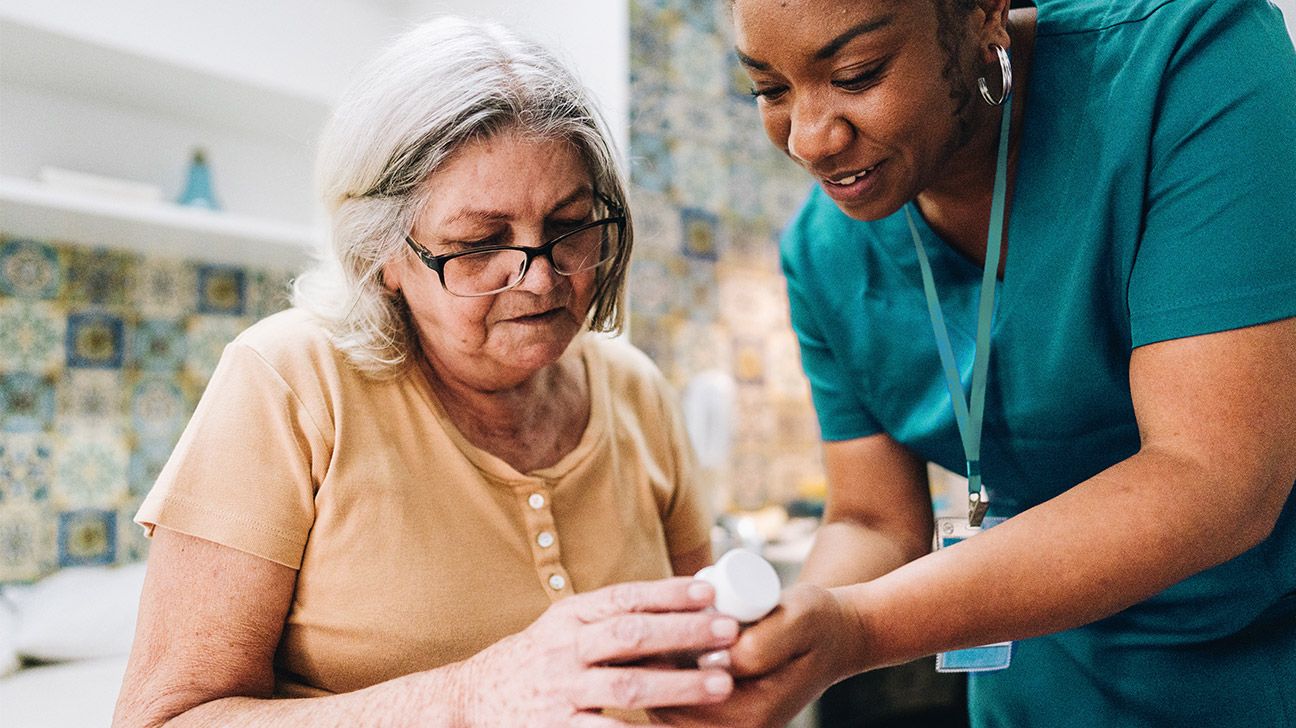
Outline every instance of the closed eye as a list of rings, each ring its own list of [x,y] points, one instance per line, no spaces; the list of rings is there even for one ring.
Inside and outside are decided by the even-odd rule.
[[[752,96],[758,99],[764,99],[768,101],[775,101],[782,97],[787,91],[787,87],[782,85],[759,85],[751,87],[750,92]]]
[[[854,92],[866,90],[878,82],[886,69],[888,62],[882,62],[858,73],[834,80],[832,85],[847,91]]]

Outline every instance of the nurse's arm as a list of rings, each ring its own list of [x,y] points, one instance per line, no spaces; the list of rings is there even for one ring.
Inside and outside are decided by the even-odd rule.
[[[823,523],[817,531],[813,547],[797,581],[825,587],[841,586],[871,580],[927,553],[930,549],[933,524],[929,487],[924,462],[885,433],[868,437],[824,443],[824,462],[829,488]]]
[[[941,650],[1050,633],[1093,622],[1143,600],[1192,575],[1235,557],[1269,537],[1296,479],[1296,319],[1152,344],[1133,351],[1129,379],[1143,446],[1134,455],[1047,502],[954,547],[930,554],[871,582],[837,589],[834,593],[865,637],[848,660],[852,671],[904,661]]]
[[[917,559],[871,581],[815,593],[815,586],[797,586],[784,596],[784,608],[746,632],[731,652],[736,676],[764,674],[781,665],[820,664],[832,679],[950,649],[1051,633],[1093,622],[1145,599],[1190,576],[1228,560],[1259,544],[1270,534],[1296,480],[1296,318],[1259,326],[1153,344],[1136,349],[1131,360],[1131,388],[1143,446],[1137,453],[1062,494],[964,542]],[[835,625],[835,629],[800,629],[807,625]],[[794,658],[824,652],[816,661]]]

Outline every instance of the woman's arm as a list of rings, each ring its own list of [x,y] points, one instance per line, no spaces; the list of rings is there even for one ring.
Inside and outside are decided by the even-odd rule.
[[[273,700],[273,659],[292,597],[295,570],[221,545],[158,527],[152,545],[136,637],[114,718],[114,726],[200,725],[281,726],[425,725],[430,726],[527,725],[558,722],[564,725],[623,725],[597,713],[603,707],[634,709],[723,700],[733,685],[724,671],[645,669],[613,666],[656,654],[722,649],[731,645],[738,630],[732,619],[701,611],[715,598],[710,586],[687,579],[622,584],[566,599],[549,608],[529,629],[507,638],[463,662],[399,678],[350,693],[311,699]]]
[[[295,587],[295,569],[205,540],[158,527],[153,540],[135,640],[114,717],[114,726],[265,724],[356,725],[375,722],[380,715],[368,706],[381,706],[382,716],[427,715],[431,724],[456,725],[458,706],[443,698],[460,692],[453,669],[391,681],[365,691],[316,699],[269,701],[274,689],[273,659]]]

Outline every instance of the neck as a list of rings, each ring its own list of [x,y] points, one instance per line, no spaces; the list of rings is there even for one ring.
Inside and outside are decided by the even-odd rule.
[[[584,391],[582,364],[579,358],[566,354],[557,361],[537,371],[527,378],[502,388],[487,388],[477,383],[455,376],[453,372],[437,366],[428,358],[425,372],[429,382],[451,420],[473,440],[475,435],[495,439],[514,439],[535,432],[536,428],[552,421],[554,411],[561,408],[571,393]]]
[[[952,156],[948,167],[952,172],[917,195],[916,201],[928,225],[946,242],[978,265],[985,265],[986,243],[997,163],[1002,107],[989,107],[976,94],[972,103],[978,105],[972,121],[975,130],[968,141]],[[1036,12],[1034,8],[1013,11],[1008,29],[1013,41],[1011,58],[1014,79],[1012,113],[1008,144],[1007,194],[1006,209],[1010,209],[1024,110],[1028,74],[1033,45]],[[1007,256],[1001,256],[998,274],[1002,276]]]

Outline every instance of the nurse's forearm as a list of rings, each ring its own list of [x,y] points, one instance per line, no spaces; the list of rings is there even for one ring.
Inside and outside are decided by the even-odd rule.
[[[851,668],[860,670],[902,662],[939,651],[1061,631],[1100,619],[1149,597],[1187,577],[1232,558],[1266,538],[1278,513],[1255,513],[1260,492],[1274,483],[1248,482],[1244,475],[1208,471],[1188,458],[1146,450],[1053,499],[967,541],[916,560],[870,582],[834,590],[859,620],[864,636]]]
[[[890,572],[928,552],[930,548],[910,535],[892,534],[854,522],[843,520],[824,524],[817,530],[813,547],[797,579],[798,583],[809,583],[824,587],[836,587],[869,581]]]

